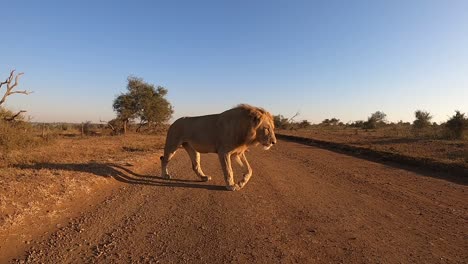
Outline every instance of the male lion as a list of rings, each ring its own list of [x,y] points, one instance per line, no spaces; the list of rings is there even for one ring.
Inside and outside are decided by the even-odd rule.
[[[162,177],[170,179],[167,168],[168,163],[175,153],[178,147],[182,145],[190,156],[194,172],[204,181],[212,179],[203,173],[200,163],[200,153],[217,153],[224,173],[227,189],[233,191],[241,189],[249,180],[252,174],[252,170],[246,158],[245,153],[249,146],[253,145],[262,144],[266,150],[276,143],[276,139],[274,131],[274,122],[271,114],[264,109],[244,104],[218,114],[194,117],[184,117],[177,120],[172,124],[168,130],[164,152],[164,156],[161,156],[162,166]],[[234,183],[233,173],[231,165],[231,157],[233,154],[240,165],[246,167],[246,171],[242,180],[237,184]]]

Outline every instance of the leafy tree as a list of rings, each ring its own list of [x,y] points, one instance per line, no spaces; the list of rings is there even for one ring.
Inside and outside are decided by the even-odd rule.
[[[169,91],[160,85],[156,87],[152,84],[145,82],[142,78],[131,76],[128,77],[127,92],[116,97],[113,103],[113,107],[117,114],[117,119],[122,121],[124,133],[126,133],[128,122],[138,119],[140,122],[139,126],[137,130],[138,131],[145,125],[160,124],[169,120],[174,112],[171,104],[165,97]]]
[[[137,107],[135,107],[134,100],[130,94],[122,94],[115,98],[113,105],[114,111],[118,112],[117,113],[117,119],[121,121],[122,126],[124,133],[126,133],[128,122],[133,119],[136,118],[136,111],[133,110]]]

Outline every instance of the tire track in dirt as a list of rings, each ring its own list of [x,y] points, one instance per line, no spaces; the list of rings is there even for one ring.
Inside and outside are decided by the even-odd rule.
[[[121,167],[122,174],[118,180],[130,183],[115,191],[101,204],[97,205],[42,241],[36,241],[29,251],[18,258],[17,262],[74,263],[119,263],[124,262],[147,263],[319,263],[327,262],[368,263],[462,263],[467,260],[467,210],[468,190],[466,186],[373,162],[295,143],[281,141],[269,153],[256,148],[247,154],[255,173],[250,182],[239,192],[223,191],[223,179],[216,155],[202,155],[202,165],[205,172],[214,178],[210,183],[198,182],[190,167],[187,155],[181,150],[169,165],[177,181],[167,181],[149,176],[159,175],[159,167],[148,162],[139,172]],[[241,175],[238,167],[235,175]]]

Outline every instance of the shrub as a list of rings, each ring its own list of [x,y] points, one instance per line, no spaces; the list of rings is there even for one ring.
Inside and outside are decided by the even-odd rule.
[[[0,107],[0,120],[7,122],[5,121],[9,119],[11,119],[16,114],[6,108]],[[11,121],[17,122],[24,121],[24,116],[21,114],[17,116]]]
[[[415,118],[416,118],[413,123],[413,127],[417,129],[421,129],[427,127],[431,125],[431,121],[432,117],[429,112],[420,110],[416,110],[418,111],[415,111]]]
[[[468,120],[465,116],[465,113],[461,113],[461,112],[457,110],[455,114],[445,123],[445,127],[446,127],[448,133],[448,137],[454,139],[462,139],[465,131],[468,127]]]
[[[417,118],[413,121],[412,128],[412,132],[416,137],[420,137],[421,135],[434,137],[435,136],[435,132],[432,128],[429,132],[428,128],[432,125],[431,122],[432,117],[429,112],[420,110],[416,110],[418,111],[415,111],[415,118]]]
[[[371,114],[371,115],[366,122],[363,123],[363,128],[368,129],[373,129],[377,128],[377,127],[385,124],[386,119],[386,115],[384,112],[380,111],[376,111],[376,112]]]
[[[62,123],[61,126],[62,131],[66,131],[70,130],[70,124],[66,123]]]
[[[90,135],[91,131],[91,127],[92,125],[90,121],[87,121],[83,123],[82,126],[82,133],[85,135]]]
[[[117,118],[110,120],[106,125],[112,130],[111,135],[116,135],[123,134],[124,132],[124,121],[118,118]]]
[[[101,124],[95,124],[90,121],[87,121],[81,124],[81,134],[85,136],[98,136],[102,134],[102,129],[100,129]]]
[[[307,120],[303,120],[299,123],[298,124],[298,128],[303,129],[307,128],[311,126],[311,123]]]
[[[349,124],[350,127],[361,128],[365,127],[364,126],[364,124],[365,122],[361,120],[357,120],[359,121],[355,121]]]
[[[321,122],[322,125],[338,125],[340,120],[336,118],[327,119],[329,118],[326,119]]]
[[[290,123],[288,119],[281,115],[275,115],[273,116],[274,122],[274,124],[276,128],[281,129],[288,129],[290,127]]]
[[[39,145],[42,141],[39,137],[35,136],[29,123],[19,121],[11,122],[0,120],[0,157],[5,158],[6,155],[13,150]]]

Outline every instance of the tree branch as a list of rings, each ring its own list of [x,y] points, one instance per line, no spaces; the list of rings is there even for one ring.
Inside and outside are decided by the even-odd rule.
[[[4,120],[7,121],[13,121],[21,114],[27,112],[26,110],[20,110],[19,112],[10,117],[5,117]]]
[[[13,77],[15,70],[12,70],[10,73],[9,77],[7,77],[7,78],[4,82],[0,83],[0,89],[2,85],[10,83]]]
[[[0,90],[3,85],[8,83],[8,77],[5,81],[0,83]]]
[[[8,84],[7,82],[7,87],[10,92],[14,87],[16,87],[18,85],[19,77],[23,75],[24,73],[22,72],[20,73],[18,73],[15,78],[15,83],[11,86],[10,87],[11,81],[12,75],[10,75],[10,81]]]
[[[9,93],[9,95],[14,94],[24,94],[28,95],[34,92],[32,91],[28,91],[24,90],[22,91],[14,91]]]
[[[14,75],[15,70],[12,70],[10,73],[9,77],[4,82],[0,83],[0,89],[2,85],[6,83],[7,87],[6,91],[0,101],[0,105],[1,105],[5,102],[7,97],[13,94],[24,94],[29,95],[27,94],[33,93],[25,90],[23,91],[13,91],[14,88],[18,85],[20,77],[25,73],[18,73],[15,78],[15,81],[12,85],[12,82]]]

